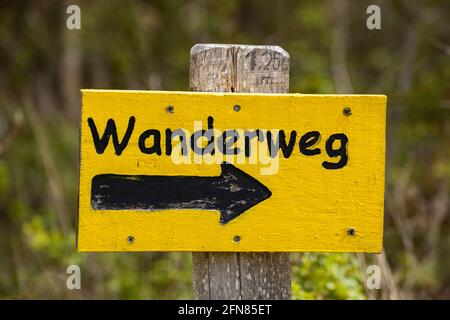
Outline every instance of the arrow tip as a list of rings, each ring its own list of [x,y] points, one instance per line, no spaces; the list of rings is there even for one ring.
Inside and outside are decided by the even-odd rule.
[[[226,191],[224,194],[224,198],[221,202],[220,215],[220,223],[224,225],[236,218],[252,207],[269,198],[272,194],[268,188],[259,181],[230,163],[224,162],[221,165],[221,183]]]

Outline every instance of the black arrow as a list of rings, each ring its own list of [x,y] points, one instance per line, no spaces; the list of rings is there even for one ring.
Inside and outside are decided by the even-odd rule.
[[[92,179],[91,198],[91,205],[94,210],[143,210],[154,211],[168,209],[189,209],[216,210],[220,211],[220,223],[225,224],[241,215],[245,211],[271,196],[271,191],[259,181],[228,163],[222,163],[221,168],[221,175],[212,177],[194,176],[173,176],[123,175],[107,174],[97,175]]]

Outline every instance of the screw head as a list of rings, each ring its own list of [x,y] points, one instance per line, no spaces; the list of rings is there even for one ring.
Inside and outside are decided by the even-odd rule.
[[[174,111],[174,106],[170,105],[169,104],[166,108],[166,112],[171,113],[175,112]]]
[[[356,235],[356,231],[355,228],[351,227],[347,229],[347,235],[351,236],[355,236]]]
[[[128,236],[127,238],[127,242],[130,244],[134,243],[135,241],[135,237],[133,236]]]
[[[241,239],[242,238],[238,235],[236,235],[233,237],[233,240],[235,243],[239,243]]]
[[[352,115],[352,111],[350,107],[345,107],[343,110],[343,114],[346,116],[348,116]]]
[[[239,112],[241,110],[241,106],[236,104],[236,105],[233,106],[233,110],[236,112]]]

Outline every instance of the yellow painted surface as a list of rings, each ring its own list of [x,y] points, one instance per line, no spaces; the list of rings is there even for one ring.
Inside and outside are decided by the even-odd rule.
[[[79,192],[78,251],[243,251],[382,252],[384,186],[386,97],[381,95],[312,95],[290,94],[222,94],[183,92],[82,90],[80,194]],[[284,129],[288,135],[292,129],[298,133],[293,153],[289,158],[279,157],[279,168],[276,174],[267,175],[261,174],[262,164],[234,164],[239,168],[260,181],[271,190],[273,196],[247,210],[244,214],[225,225],[219,224],[219,211],[189,210],[136,211],[130,210],[93,210],[90,203],[91,180],[97,174],[214,176],[220,175],[220,164],[175,164],[170,157],[164,154],[164,142],[161,156],[144,154],[138,148],[138,138],[143,131],[154,128],[161,131],[163,143],[165,128],[194,130],[194,121],[202,121],[205,130],[208,116],[214,116],[214,128],[223,131],[227,129]],[[136,124],[128,145],[120,156],[115,155],[111,141],[103,154],[97,154],[87,119],[94,119],[101,137],[108,119],[115,119],[119,138],[123,136],[130,116],[136,117]],[[323,161],[336,162],[325,153],[325,140],[333,133],[345,133],[348,137],[348,164],[339,170],[327,170],[322,165]],[[305,156],[299,152],[298,144],[301,134],[316,130],[322,134],[317,146],[322,152],[314,156]],[[343,107],[351,107],[352,116],[343,116]],[[175,107],[173,113],[165,111],[169,104]],[[242,106],[238,113],[232,109],[235,104]],[[355,236],[348,235],[348,228],[354,228]],[[130,244],[126,239],[132,235],[136,240]],[[240,242],[236,243],[233,238],[240,235]]]

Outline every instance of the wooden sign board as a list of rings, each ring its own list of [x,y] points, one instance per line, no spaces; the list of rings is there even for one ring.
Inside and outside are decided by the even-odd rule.
[[[379,95],[337,95],[253,94],[92,90],[82,90],[81,155],[78,230],[78,251],[206,251],[381,252],[383,225],[386,97]]]

